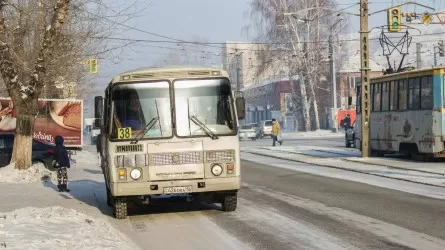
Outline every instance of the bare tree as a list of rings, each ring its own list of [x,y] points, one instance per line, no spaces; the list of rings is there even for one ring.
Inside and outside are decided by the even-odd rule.
[[[99,26],[103,20],[113,18],[103,13],[109,7],[103,4],[102,0],[87,1],[81,0],[0,0],[0,72],[4,84],[16,110],[16,134],[14,144],[12,162],[15,162],[15,167],[19,169],[28,169],[31,165],[32,137],[35,119],[38,113],[38,97],[60,97],[60,93],[52,91],[60,84],[71,82],[79,82],[84,78],[85,72],[79,62],[89,55],[101,53],[98,44],[102,44],[111,33],[113,24],[105,26]],[[95,9],[95,4],[100,7]]]
[[[256,35],[256,39],[261,42],[268,43],[267,49],[264,50],[259,63],[264,66],[258,68],[258,75],[272,67],[277,67],[284,68],[288,71],[290,76],[298,75],[298,81],[291,81],[292,93],[295,106],[299,107],[297,110],[296,117],[302,117],[304,124],[304,129],[307,131],[312,128],[316,129],[320,128],[317,92],[324,67],[321,62],[328,57],[322,55],[327,53],[327,43],[321,41],[326,41],[333,18],[326,18],[326,16],[331,16],[327,8],[335,8],[335,3],[331,0],[320,0],[316,1],[304,0],[252,0],[249,14],[253,23],[245,29],[248,32],[254,31]],[[269,63],[272,61],[285,61],[285,63]]]

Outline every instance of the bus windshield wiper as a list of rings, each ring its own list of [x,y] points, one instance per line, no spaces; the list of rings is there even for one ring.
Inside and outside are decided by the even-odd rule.
[[[145,126],[135,137],[130,143],[131,144],[137,144],[140,139],[144,136],[146,132],[150,130],[159,120],[159,117],[155,117],[151,119]]]
[[[206,134],[214,140],[219,139],[217,135],[212,131],[203,123],[195,116],[189,116],[189,119],[202,129],[203,129]]]

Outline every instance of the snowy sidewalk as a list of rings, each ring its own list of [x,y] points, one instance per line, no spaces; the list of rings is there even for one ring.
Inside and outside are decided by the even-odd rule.
[[[297,139],[301,138],[308,139],[312,138],[329,137],[344,137],[344,132],[341,132],[335,133],[329,130],[315,130],[317,131],[301,132],[283,132],[282,135],[283,139]]]
[[[104,214],[105,208],[101,207],[98,198],[102,199],[105,195],[101,170],[97,165],[97,155],[84,150],[72,158],[77,161],[68,171],[70,193],[61,193],[57,192],[55,173],[45,170],[41,167],[33,168],[26,173],[27,179],[20,178],[8,169],[0,168],[0,201],[0,248],[11,249],[140,249],[129,238],[114,227],[111,218],[108,214]],[[47,181],[40,180],[42,175],[51,175],[43,179]]]
[[[396,159],[372,158],[364,159],[360,158],[360,152],[353,149],[345,149],[345,150],[322,147],[310,146],[301,146],[293,147],[279,146],[277,147],[242,147],[241,150],[243,152],[287,160],[346,170],[401,180],[430,185],[445,187],[445,164],[441,163],[426,163],[403,161]]]

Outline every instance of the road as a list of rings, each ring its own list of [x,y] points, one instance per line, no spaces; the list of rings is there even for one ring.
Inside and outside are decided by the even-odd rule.
[[[242,173],[243,185],[239,195],[238,209],[231,213],[221,212],[219,205],[187,202],[181,197],[174,199],[159,201],[144,209],[133,209],[129,218],[125,220],[116,220],[111,217],[111,210],[105,205],[105,196],[102,187],[95,191],[100,208],[115,226],[128,235],[144,249],[442,249],[445,244],[445,200],[432,198],[352,181],[338,179],[281,168],[269,162],[265,164],[242,160]],[[373,179],[392,187],[419,189],[425,192],[442,192],[444,189],[382,178],[365,176],[366,180]],[[296,144],[311,143],[326,146],[326,140],[318,139],[293,139],[285,142]],[[328,140],[331,146],[342,146],[341,137]],[[327,171],[320,167],[305,164],[291,163],[295,166],[317,168],[321,171]],[[259,140],[254,142],[243,142],[243,144],[268,144],[269,140]],[[330,171],[340,175],[351,174],[339,169]]]

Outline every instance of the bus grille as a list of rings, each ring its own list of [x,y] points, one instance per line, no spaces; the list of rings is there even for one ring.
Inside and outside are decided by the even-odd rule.
[[[231,162],[235,161],[235,151],[231,150],[228,150],[224,151],[207,151],[206,154],[206,162]]]
[[[116,153],[121,153],[138,152],[143,152],[143,145],[141,144],[136,144],[134,145],[117,145],[116,148]]]
[[[200,152],[183,152],[179,153],[167,153],[151,154],[150,157],[150,165],[160,166],[161,165],[171,165],[192,164],[197,164],[202,163],[202,159],[201,154]]]

